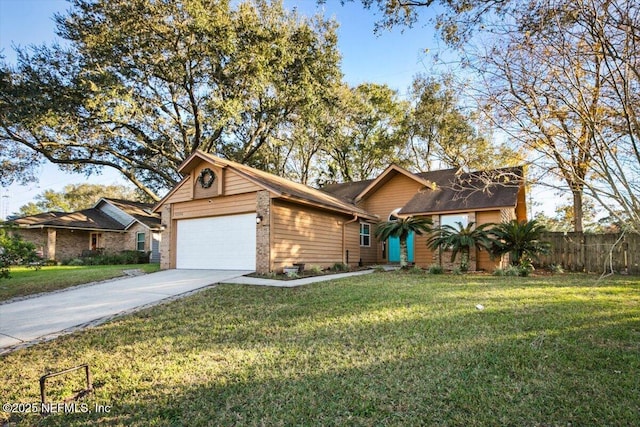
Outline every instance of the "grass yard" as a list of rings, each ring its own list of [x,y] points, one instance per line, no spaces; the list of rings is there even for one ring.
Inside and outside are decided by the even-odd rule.
[[[51,291],[95,281],[100,281],[122,276],[123,270],[134,269],[140,269],[148,273],[160,270],[158,264],[141,264],[137,265],[116,265],[94,266],[45,266],[37,270],[26,267],[11,267],[11,279],[0,279],[0,302],[16,297]]]
[[[295,425],[402,425],[627,426],[640,424],[640,278],[618,278],[597,282],[595,276],[576,275],[524,278],[480,276],[432,276],[392,272],[361,276],[294,289],[223,285],[166,305],[157,306],[95,328],[0,357],[0,395],[5,403],[39,402],[38,378],[45,373],[89,362],[97,392],[84,400],[91,413],[59,413],[43,418],[37,415],[0,413],[0,420],[25,425],[90,426],[98,424],[130,426]],[[73,386],[54,382],[49,393],[55,403],[72,391]],[[95,404],[110,406],[110,412],[95,413]]]

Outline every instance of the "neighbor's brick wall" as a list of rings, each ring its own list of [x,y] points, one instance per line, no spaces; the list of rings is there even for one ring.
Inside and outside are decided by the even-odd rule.
[[[57,261],[61,261],[79,257],[81,256],[83,250],[89,249],[90,243],[90,236],[89,232],[85,231],[61,229],[56,230],[56,251],[55,258]]]
[[[137,250],[137,233],[141,232],[145,233],[145,240],[144,251],[147,252],[151,251],[151,231],[146,227],[139,223],[137,223],[130,228],[129,228],[124,236],[124,245],[123,250]]]
[[[114,232],[102,232],[103,240],[103,245],[105,252],[110,253],[117,253],[130,247],[125,247],[125,239],[126,233]],[[87,239],[87,248],[90,243]]]

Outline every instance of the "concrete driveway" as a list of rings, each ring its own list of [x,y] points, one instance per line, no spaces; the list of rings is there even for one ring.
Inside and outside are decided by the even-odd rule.
[[[151,304],[214,284],[226,281],[251,272],[247,271],[215,270],[168,270],[149,274],[110,281],[42,295],[15,302],[0,305],[0,355],[15,346],[58,335],[75,327],[98,321]]]

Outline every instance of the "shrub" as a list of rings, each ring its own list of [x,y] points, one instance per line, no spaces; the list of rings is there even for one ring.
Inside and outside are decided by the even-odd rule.
[[[428,269],[428,273],[431,274],[443,274],[444,270],[442,266],[437,264],[433,264],[435,265],[431,265]]]
[[[336,272],[343,271],[349,271],[349,266],[343,263],[335,263],[330,269],[333,271],[338,271]]]
[[[461,275],[468,270],[465,269],[464,271],[463,271],[461,267],[456,267],[452,270],[452,274],[455,275]]]
[[[19,235],[9,235],[5,229],[0,229],[0,278],[10,278],[9,267],[13,265],[28,265],[39,269],[41,258],[37,255],[35,245],[29,242],[24,241]]]
[[[313,274],[321,274],[323,271],[322,267],[318,265],[311,265],[309,269]]]
[[[419,267],[418,267],[414,265],[407,271],[411,274],[423,274],[424,272],[424,270]]]
[[[496,268],[493,273],[494,276],[502,277],[506,275],[505,270],[501,268]]]
[[[71,266],[80,266],[85,265],[83,259],[79,258],[73,258],[75,259],[71,259],[64,262],[64,264]]]

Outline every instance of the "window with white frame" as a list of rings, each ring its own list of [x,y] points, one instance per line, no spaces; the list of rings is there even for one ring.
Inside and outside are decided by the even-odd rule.
[[[360,223],[360,246],[366,247],[370,247],[371,241],[371,225],[367,223]]]
[[[145,233],[143,232],[138,232],[136,236],[136,250],[139,251],[144,252],[145,250]]]
[[[449,214],[447,215],[440,215],[440,226],[448,225],[458,229],[459,227],[458,223],[461,223],[464,228],[469,224],[469,214]]]

